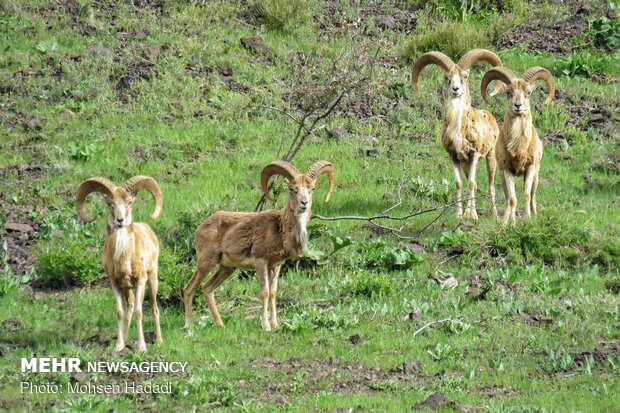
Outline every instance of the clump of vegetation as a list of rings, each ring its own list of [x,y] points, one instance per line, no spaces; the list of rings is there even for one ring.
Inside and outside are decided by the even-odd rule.
[[[101,250],[94,250],[86,241],[79,239],[73,240],[60,240],[46,246],[39,251],[35,267],[39,277],[38,282],[45,287],[54,288],[61,288],[85,285],[104,278],[103,269],[101,261]]]
[[[620,19],[616,17],[611,19],[606,16],[601,16],[589,21],[590,29],[590,33],[592,36],[595,44],[600,46],[605,45],[613,49],[617,49],[620,48]],[[615,7],[611,8],[615,10]]]
[[[307,0],[259,0],[255,3],[255,7],[261,20],[269,27],[273,29],[277,29],[287,31],[291,31],[307,22],[309,17],[309,6]]]
[[[613,72],[613,65],[616,65],[617,59],[613,54],[612,56],[606,55],[594,54],[587,51],[572,53],[560,58],[556,59],[550,70],[555,76],[565,75],[571,77],[582,76],[591,77],[597,73]]]
[[[475,28],[461,23],[449,22],[445,22],[436,29],[427,31],[413,36],[406,45],[401,57],[407,63],[411,63],[416,60],[419,55],[434,50],[439,50],[453,59],[457,59],[468,51],[475,48],[486,48],[490,47],[490,40],[486,33]]]
[[[370,269],[384,269],[389,271],[396,270],[406,270],[423,261],[423,258],[404,247],[396,247],[388,245],[381,237],[370,241],[361,243],[360,248],[357,252],[357,256],[352,257],[349,264],[354,268],[364,267]]]
[[[620,246],[616,240],[606,237],[596,235],[579,225],[571,225],[565,220],[558,216],[549,214],[544,214],[536,218],[525,221],[519,225],[498,231],[495,226],[487,226],[475,231],[465,233],[461,231],[443,235],[439,243],[452,247],[454,252],[473,260],[479,262],[489,257],[501,257],[512,264],[517,265],[542,264],[566,268],[581,267],[585,265],[598,264],[606,268],[617,267],[620,263]]]
[[[161,246],[159,259],[158,276],[159,281],[158,298],[162,303],[174,304],[178,304],[182,303],[183,295],[183,289],[193,273],[194,270],[190,264],[184,261],[167,246]]]

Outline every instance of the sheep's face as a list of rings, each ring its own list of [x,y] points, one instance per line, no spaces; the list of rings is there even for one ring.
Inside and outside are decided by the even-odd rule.
[[[297,214],[302,214],[310,210],[312,204],[315,182],[305,175],[301,174],[293,180],[287,181],[290,192],[288,203],[290,208]]]
[[[468,83],[469,70],[463,70],[456,65],[454,65],[450,70],[445,72],[445,81],[447,89],[446,92],[449,97],[453,98],[457,98],[463,95],[467,91]]]
[[[117,188],[117,190],[112,194],[105,197],[106,202],[108,206],[108,213],[107,222],[110,227],[118,229],[128,227],[133,221],[131,207],[135,198],[121,188]]]
[[[508,86],[506,90],[508,101],[507,103],[509,112],[512,116],[526,116],[530,111],[530,98],[535,86],[534,84],[530,84],[520,79],[518,79],[513,81],[511,85]]]

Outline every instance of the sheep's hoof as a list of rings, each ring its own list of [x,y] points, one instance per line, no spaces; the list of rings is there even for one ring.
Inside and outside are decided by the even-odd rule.
[[[279,329],[279,325],[277,321],[271,321],[271,326],[272,330],[275,330]]]
[[[270,324],[268,323],[261,323],[262,327],[263,327],[264,331],[270,332],[271,330],[272,329]]]
[[[143,342],[142,344],[138,344],[138,346],[135,352],[142,353],[146,352],[146,346]]]
[[[465,218],[470,218],[474,220],[478,220],[478,216],[476,210],[468,208],[467,208],[464,213],[463,216]]]
[[[159,347],[160,346],[163,344],[163,339],[161,338],[157,338],[155,342],[155,345]]]

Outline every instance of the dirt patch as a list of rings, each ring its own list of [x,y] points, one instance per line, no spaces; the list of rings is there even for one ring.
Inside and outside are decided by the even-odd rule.
[[[417,384],[425,381],[434,380],[434,376],[425,376],[418,373],[418,369],[401,367],[388,370],[345,362],[335,358],[331,358],[327,360],[311,360],[294,357],[287,360],[279,360],[271,358],[255,359],[248,361],[251,369],[264,369],[280,373],[279,377],[287,376],[279,380],[273,380],[273,374],[268,383],[252,383],[265,390],[264,398],[268,398],[276,394],[294,393],[296,384],[296,378],[305,377],[304,387],[310,392],[320,390],[324,383],[328,383],[332,391],[341,394],[348,394],[360,392],[369,393],[386,390],[390,387],[384,386],[386,382],[396,383]]]
[[[417,25],[417,18],[415,13],[418,8],[414,5],[403,1],[388,1],[372,0],[349,6],[352,7],[358,7],[357,12],[359,20],[347,15],[339,1],[325,1],[317,10],[317,12],[314,16],[314,20],[319,23],[319,29],[323,32],[339,35],[345,35],[350,29],[355,30],[364,25],[368,26],[368,22],[373,22],[378,31],[370,32],[367,27],[365,30],[368,35],[381,35],[382,32],[391,31],[408,34],[413,32]]]
[[[155,63],[146,59],[139,59],[131,62],[125,66],[120,76],[110,76],[110,81],[116,83],[115,88],[117,91],[119,99],[124,102],[128,102],[130,98],[138,97],[139,91],[135,86],[138,80],[150,80],[155,72]]]
[[[547,24],[540,21],[516,27],[504,33],[494,45],[499,49],[511,48],[517,45],[522,45],[526,46],[527,50],[532,52],[539,51],[544,51],[559,55],[564,55],[571,52],[573,48],[570,44],[572,39],[582,34],[587,27],[587,24],[582,15],[584,13],[580,13],[571,16],[567,20],[553,24]]]
[[[7,249],[5,259],[13,274],[22,275],[30,271],[36,259],[32,256],[32,250],[35,245],[40,232],[40,222],[34,220],[30,217],[31,209],[19,206],[12,206],[12,203],[5,194],[0,194],[0,203],[5,204],[0,209],[0,213],[6,216],[6,222],[4,227],[0,229],[0,245],[6,242]],[[0,171],[0,176],[4,175]],[[4,250],[0,253],[4,254]]]
[[[421,409],[426,409],[436,411],[442,411],[446,409],[452,409],[463,412],[467,412],[476,410],[475,408],[460,403],[460,402],[449,399],[446,395],[439,391],[437,391],[431,395],[425,400],[416,404],[414,408]]]

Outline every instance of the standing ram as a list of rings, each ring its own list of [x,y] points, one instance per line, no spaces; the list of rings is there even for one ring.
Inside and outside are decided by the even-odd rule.
[[[155,180],[147,176],[137,176],[130,179],[122,187],[117,187],[108,179],[100,177],[91,178],[82,183],[77,191],[76,206],[79,217],[86,222],[92,222],[96,219],[89,217],[84,210],[84,203],[90,193],[97,192],[103,194],[108,208],[105,239],[102,258],[104,270],[110,280],[116,303],[118,324],[118,337],[115,351],[120,351],[126,346],[129,326],[135,309],[136,322],[138,330],[138,352],[147,351],[142,324],[142,309],[146,283],[148,282],[155,328],[157,346],[163,342],[160,329],[158,305],[156,299],[158,287],[158,267],[159,243],[156,235],[147,223],[134,223],[131,207],[139,190],[148,190],[155,198],[155,209],[150,217],[155,220],[161,212],[163,200],[161,191]]]
[[[485,62],[495,66],[502,66],[500,58],[490,51],[483,49],[475,49],[466,53],[456,64],[447,56],[441,52],[433,51],[424,54],[417,59],[412,68],[412,88],[417,97],[421,96],[418,90],[418,80],[421,72],[426,65],[434,64],[444,69],[446,89],[446,100],[442,130],[442,143],[450,158],[456,182],[457,200],[457,216],[469,217],[475,220],[479,217],[476,208],[476,175],[479,158],[486,158],[492,216],[497,217],[497,212],[495,204],[495,190],[494,186],[496,166],[495,147],[499,133],[499,128],[496,121],[490,112],[473,108],[471,104],[471,97],[468,82],[468,78],[471,66],[478,62]],[[460,173],[461,168],[468,180],[469,197],[466,210],[463,214],[461,199],[462,193],[462,181]],[[499,84],[493,94],[499,92]]]
[[[496,154],[502,173],[502,182],[506,199],[506,207],[503,222],[504,226],[511,220],[515,224],[517,202],[515,184],[515,176],[524,176],[524,191],[525,215],[529,217],[537,214],[536,194],[539,180],[540,166],[543,155],[543,146],[536,129],[533,125],[530,104],[531,95],[535,87],[535,80],[544,80],[548,87],[548,94],[545,104],[549,104],[555,93],[555,83],[552,75],[547,69],[540,67],[533,67],[524,72],[521,78],[517,78],[511,71],[505,68],[493,68],[484,75],[481,84],[483,99],[488,102],[486,88],[491,81],[498,80],[506,84],[506,93],[508,98],[503,127],[496,148]]]
[[[192,302],[196,291],[206,277],[215,267],[219,265],[213,276],[208,280],[203,288],[203,294],[217,326],[224,327],[214,299],[214,290],[233,274],[236,268],[255,269],[261,287],[262,315],[261,325],[266,332],[278,327],[276,308],[276,299],[278,278],[281,266],[285,261],[294,259],[302,255],[307,241],[307,224],[311,216],[311,209],[316,179],[324,173],[329,177],[329,189],[326,201],[327,203],[335,187],[335,168],[330,162],[320,161],[311,166],[305,174],[301,174],[294,166],[287,162],[279,160],[266,165],[261,174],[261,183],[264,195],[272,201],[268,188],[269,179],[274,175],[280,175],[285,178],[289,189],[287,204],[281,210],[272,210],[255,213],[227,212],[217,212],[205,220],[196,231],[194,244],[197,254],[197,267],[193,276],[184,290],[185,318],[185,328],[191,333],[193,329]]]

